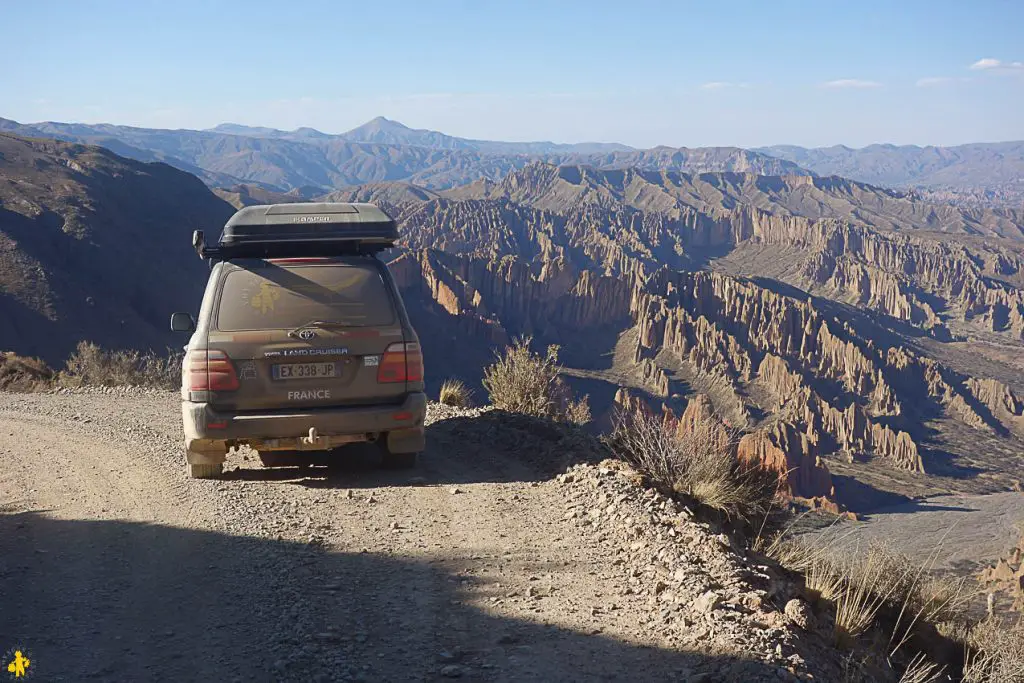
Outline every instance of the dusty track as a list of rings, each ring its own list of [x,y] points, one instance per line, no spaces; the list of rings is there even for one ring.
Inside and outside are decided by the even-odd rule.
[[[935,570],[972,577],[982,568],[1006,556],[1019,541],[1024,530],[1024,496],[1018,492],[1004,492],[985,495],[950,495],[903,503],[875,510],[861,523],[844,525],[821,533],[840,540],[853,548],[862,550],[874,542],[888,543],[918,563]]]
[[[688,679],[693,672],[729,663],[667,648],[645,602],[622,595],[623,576],[597,544],[590,544],[564,516],[565,502],[549,472],[460,438],[472,421],[442,420],[430,426],[429,450],[417,472],[387,473],[376,470],[359,454],[330,468],[259,470],[243,459],[225,481],[187,481],[180,460],[177,397],[171,394],[139,392],[128,397],[99,394],[0,396],[0,651],[17,646],[29,650],[38,680],[238,680],[492,680],[496,681],[645,680]]]

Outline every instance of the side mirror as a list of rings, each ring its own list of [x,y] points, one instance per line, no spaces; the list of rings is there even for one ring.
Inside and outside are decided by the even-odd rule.
[[[174,312],[171,317],[170,325],[173,332],[193,332],[195,329],[195,322],[189,313],[178,312]]]
[[[194,230],[192,238],[192,244],[193,248],[200,257],[202,257],[205,244],[204,232],[200,230]]]

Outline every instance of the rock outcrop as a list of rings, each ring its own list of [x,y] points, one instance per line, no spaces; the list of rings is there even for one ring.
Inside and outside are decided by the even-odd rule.
[[[853,296],[858,304],[928,329],[942,323],[928,299],[940,301],[961,321],[975,323],[989,331],[1010,333],[1015,339],[1024,339],[1024,291],[1008,282],[995,279],[1018,276],[1024,268],[1024,259],[1018,254],[992,246],[971,247],[946,241],[930,241],[904,235],[885,234],[864,228],[819,221],[812,232],[814,239],[808,244],[817,250],[802,271],[809,282],[830,287]]]
[[[1004,384],[994,379],[986,379],[980,380],[970,377],[967,381],[967,386],[975,398],[990,409],[995,414],[1003,414],[1013,417],[1021,417],[1024,413],[1024,401]]]
[[[828,468],[818,455],[816,442],[788,422],[778,422],[770,427],[733,439],[717,415],[711,399],[705,394],[695,394],[690,398],[681,414],[677,415],[667,406],[662,403],[660,416],[643,397],[621,388],[615,395],[616,411],[626,414],[638,413],[647,417],[660,419],[667,429],[677,431],[682,437],[699,429],[710,429],[722,446],[734,452],[738,461],[762,467],[778,476],[780,484],[779,494],[786,498],[803,501],[817,508],[837,513],[841,510],[834,501],[835,491]]]
[[[1018,248],[990,243],[956,241],[945,233],[1008,235],[1024,240],[1024,217],[1012,212],[981,212],[931,205],[897,193],[832,178],[767,178],[734,173],[686,174],[629,170],[614,171],[535,164],[510,174],[498,183],[479,184],[450,191],[445,197],[408,205],[401,217],[407,241],[412,248],[435,248],[485,257],[513,254],[528,260],[569,259],[578,267],[616,275],[648,276],[661,267],[692,268],[696,261],[691,252],[705,248],[726,249],[749,243],[800,249],[803,263],[793,284],[824,288],[849,302],[943,335],[946,320],[965,322],[1021,340],[1024,333],[1024,256]]]
[[[884,361],[870,343],[857,339],[852,330],[832,320],[843,336],[832,333],[828,320],[808,302],[797,301],[750,283],[717,273],[660,273],[634,291],[632,306],[640,333],[637,352],[639,358],[667,349],[702,373],[716,375],[730,383],[738,396],[742,391],[741,385],[757,378],[778,398],[774,408],[804,427],[809,439],[817,445],[827,437],[836,448],[861,454],[870,452],[890,459],[901,468],[924,471],[917,447],[910,435],[871,421],[873,416],[899,416],[903,411],[895,389],[887,382]],[[790,369],[790,364],[809,370],[816,383],[831,383],[830,393],[843,395],[850,404],[841,411],[819,396],[802,375]],[[952,395],[959,397],[949,385],[943,385]]]
[[[1002,592],[1012,601],[1011,608],[1016,611],[1024,611],[1024,540],[1022,540],[1004,557],[999,559],[994,565],[990,565],[981,570],[976,576],[981,586],[991,593]]]
[[[796,465],[789,483],[794,496],[827,499],[830,493],[819,475],[825,457],[836,453],[853,462],[874,458],[918,474],[930,469],[928,451],[934,421],[949,421],[996,436],[1024,434],[1024,406],[1009,384],[963,373],[970,361],[950,367],[928,357],[912,337],[925,335],[940,341],[966,334],[996,335],[1012,346],[1024,338],[1024,251],[1010,241],[980,240],[977,235],[1017,235],[1022,217],[1012,212],[939,209],[908,195],[832,178],[766,178],[737,173],[687,174],[533,164],[496,182],[480,182],[399,206],[404,241],[415,250],[413,280],[450,315],[475,319],[471,333],[495,340],[526,333],[562,341],[595,330],[620,329],[613,374],[645,389],[651,401],[680,408],[674,396],[703,393],[727,428],[750,432],[744,451],[776,464]],[[709,254],[726,254],[721,268],[704,271]]]
[[[839,509],[834,500],[835,491],[829,470],[820,458],[814,443],[807,435],[788,422],[778,422],[771,426],[743,436],[738,443],[737,455],[740,460],[753,463],[759,463],[762,467],[778,474],[785,487],[784,493],[793,498],[809,500],[817,507],[838,513]]]
[[[568,256],[539,262],[514,258],[469,258],[433,251],[402,254],[391,266],[401,288],[417,292],[433,301],[468,337],[499,345],[520,334],[561,340],[598,329],[634,329],[629,372],[654,400],[667,401],[680,372],[710,392],[680,415],[684,423],[691,410],[714,411],[730,429],[753,431],[742,447],[747,457],[762,457],[770,468],[786,466],[792,496],[827,500],[831,493],[821,455],[839,452],[851,460],[878,457],[899,469],[924,473],[929,467],[915,435],[922,421],[943,414],[972,428],[998,433],[1022,414],[1024,403],[1007,387],[998,382],[966,377],[901,345],[884,348],[863,337],[851,323],[819,309],[810,299],[796,298],[748,280],[720,273],[659,270],[648,277],[603,275],[575,267]]]
[[[565,260],[557,259],[545,262],[539,266],[511,257],[488,260],[463,258],[436,251],[401,254],[389,264],[400,289],[424,295],[454,319],[452,324],[463,325],[466,334],[486,334],[486,339],[495,344],[503,344],[516,335],[553,334],[554,329],[575,330],[625,323],[629,318],[629,285],[620,279],[598,275],[590,271],[578,271]]]

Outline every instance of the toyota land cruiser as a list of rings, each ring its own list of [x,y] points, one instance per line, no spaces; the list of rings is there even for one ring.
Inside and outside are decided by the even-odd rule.
[[[218,246],[208,248],[200,231],[192,239],[199,256],[211,261],[211,272],[197,319],[184,312],[172,315],[171,330],[191,333],[182,370],[182,412],[188,475],[196,479],[220,476],[229,449],[246,445],[255,450],[266,465],[283,456],[330,450],[358,441],[378,444],[386,467],[411,468],[424,445],[425,398],[421,349],[399,293],[378,251],[393,245],[397,235],[394,221],[375,205],[339,203],[295,204],[244,207],[226,223]]]

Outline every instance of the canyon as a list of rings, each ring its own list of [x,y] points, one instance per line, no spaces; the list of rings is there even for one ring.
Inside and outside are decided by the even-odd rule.
[[[598,428],[607,428],[625,403],[638,402],[673,416],[710,414],[739,435],[737,452],[784,474],[787,494],[820,508],[860,512],[878,501],[955,491],[981,493],[1009,488],[1024,449],[1024,219],[1018,210],[932,204],[915,194],[837,178],[716,170],[614,169],[531,161],[495,179],[481,178],[447,189],[394,181],[334,189],[324,200],[377,202],[397,219],[402,245],[386,255],[423,342],[432,391],[448,376],[476,385],[495,351],[519,336],[560,346],[567,376],[580,393],[589,393]],[[173,343],[156,313],[195,306],[205,275],[187,244],[194,227],[216,233],[234,205],[311,199],[315,190],[298,188],[285,193],[239,183],[210,193],[198,180],[167,165],[130,161],[98,147],[5,136],[3,141],[3,232],[8,270],[2,295],[10,332],[1,341],[5,349],[58,361],[67,351],[56,340],[89,337],[107,346],[155,348]],[[170,267],[148,277],[134,271],[158,251]],[[87,252],[96,254],[89,268],[65,267]],[[132,297],[119,299],[110,293],[130,285]],[[95,326],[113,315],[121,322]]]
[[[626,388],[657,408],[683,414],[689,401],[709,401],[717,417],[743,434],[739,451],[786,473],[792,496],[833,505],[838,498],[828,468],[903,471],[884,493],[914,495],[933,488],[1006,490],[1024,444],[1024,377],[1019,366],[993,361],[980,373],[963,353],[948,363],[933,358],[933,349],[981,339],[1002,349],[1021,349],[1023,327],[1021,218],[1015,212],[930,207],[912,196],[833,179],[769,178],[739,174],[673,174],[534,164],[496,183],[482,182],[440,193],[416,193],[409,186],[377,185],[333,193],[338,200],[373,200],[385,205],[399,218],[406,250],[391,262],[406,296],[454,327],[462,350],[477,340],[497,347],[520,335],[566,346],[569,369],[606,398],[592,402],[602,414],[617,409],[612,389],[601,390],[599,381]],[[1001,442],[1004,449],[969,466],[958,465],[973,432]]]

